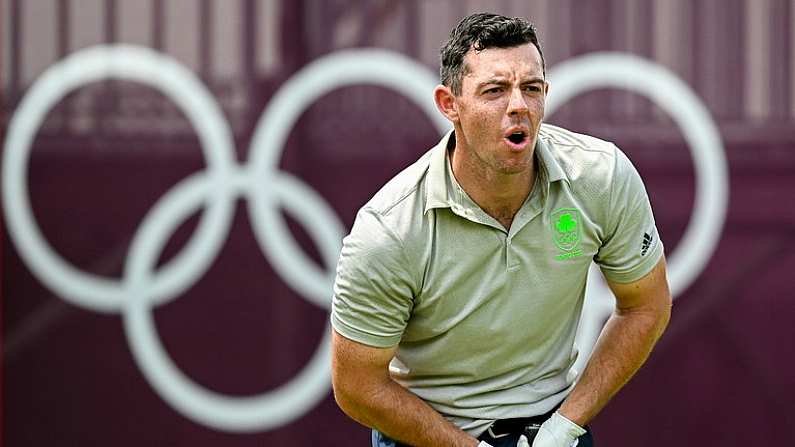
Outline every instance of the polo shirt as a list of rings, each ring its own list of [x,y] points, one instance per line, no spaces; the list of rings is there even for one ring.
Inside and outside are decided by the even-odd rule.
[[[608,280],[625,283],[640,279],[652,269],[664,254],[642,179],[627,157],[612,143],[542,123],[534,151],[538,169],[535,183],[508,230],[482,210],[463,190],[452,173],[448,153],[455,140],[452,131],[422,157],[387,183],[358,213],[350,234],[345,238],[337,268],[331,316],[332,327],[344,337],[373,347],[398,347],[390,366],[391,377],[461,428],[477,436],[494,420],[548,413],[566,397],[578,373],[571,369],[578,355],[574,343],[583,303],[589,266],[594,261]]]

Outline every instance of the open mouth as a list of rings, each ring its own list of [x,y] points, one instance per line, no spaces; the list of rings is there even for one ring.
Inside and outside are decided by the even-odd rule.
[[[506,138],[512,143],[518,145],[522,143],[526,140],[526,136],[525,132],[521,131],[516,131],[509,134]]]

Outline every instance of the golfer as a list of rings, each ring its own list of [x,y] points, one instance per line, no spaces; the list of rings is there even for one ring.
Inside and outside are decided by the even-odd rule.
[[[353,419],[372,428],[372,446],[561,447],[596,445],[587,425],[645,362],[670,318],[671,298],[667,283],[663,248],[641,177],[626,156],[612,143],[542,123],[548,91],[543,54],[534,27],[524,19],[481,13],[464,18],[452,31],[441,52],[441,84],[434,89],[434,102],[453,127],[438,144],[391,180],[360,209],[350,234],[345,238],[337,270],[332,309],[333,389],[340,408]],[[597,263],[615,297],[615,310],[607,322],[583,372],[573,370],[577,355],[574,343],[583,304],[590,263]]]

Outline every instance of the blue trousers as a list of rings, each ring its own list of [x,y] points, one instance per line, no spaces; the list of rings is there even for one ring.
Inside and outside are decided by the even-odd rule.
[[[496,439],[492,437],[487,432],[479,437],[479,440],[485,441],[494,447],[515,447],[519,439],[520,433],[510,434]],[[376,430],[372,430],[371,443],[372,447],[409,447],[404,444],[394,441]],[[578,439],[577,447],[594,447],[593,437],[589,427],[585,426],[587,432]]]

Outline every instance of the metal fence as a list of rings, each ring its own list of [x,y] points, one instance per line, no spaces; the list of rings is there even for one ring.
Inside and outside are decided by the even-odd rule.
[[[530,17],[540,29],[548,65],[591,51],[618,51],[634,53],[667,66],[687,82],[704,99],[728,139],[794,140],[795,112],[795,0],[605,0],[582,2],[571,0],[496,1],[420,0],[290,0],[143,0],[132,2],[113,0],[6,0],[3,4],[3,94],[11,111],[28,85],[47,66],[80,48],[101,43],[131,43],[145,45],[170,54],[194,70],[218,97],[237,134],[246,133],[261,104],[250,92],[266,96],[283,77],[315,58],[339,48],[370,46],[386,47],[409,55],[430,67],[437,67],[437,49],[453,24],[465,13],[480,9]],[[153,134],[193,132],[172,105],[147,88],[108,82],[97,88],[84,88],[59,106],[47,124],[47,130],[91,134]],[[560,119],[587,122],[589,126],[610,127],[619,133],[637,133],[638,125],[663,136],[675,131],[665,116],[642,98],[620,91],[588,95],[560,112]]]

